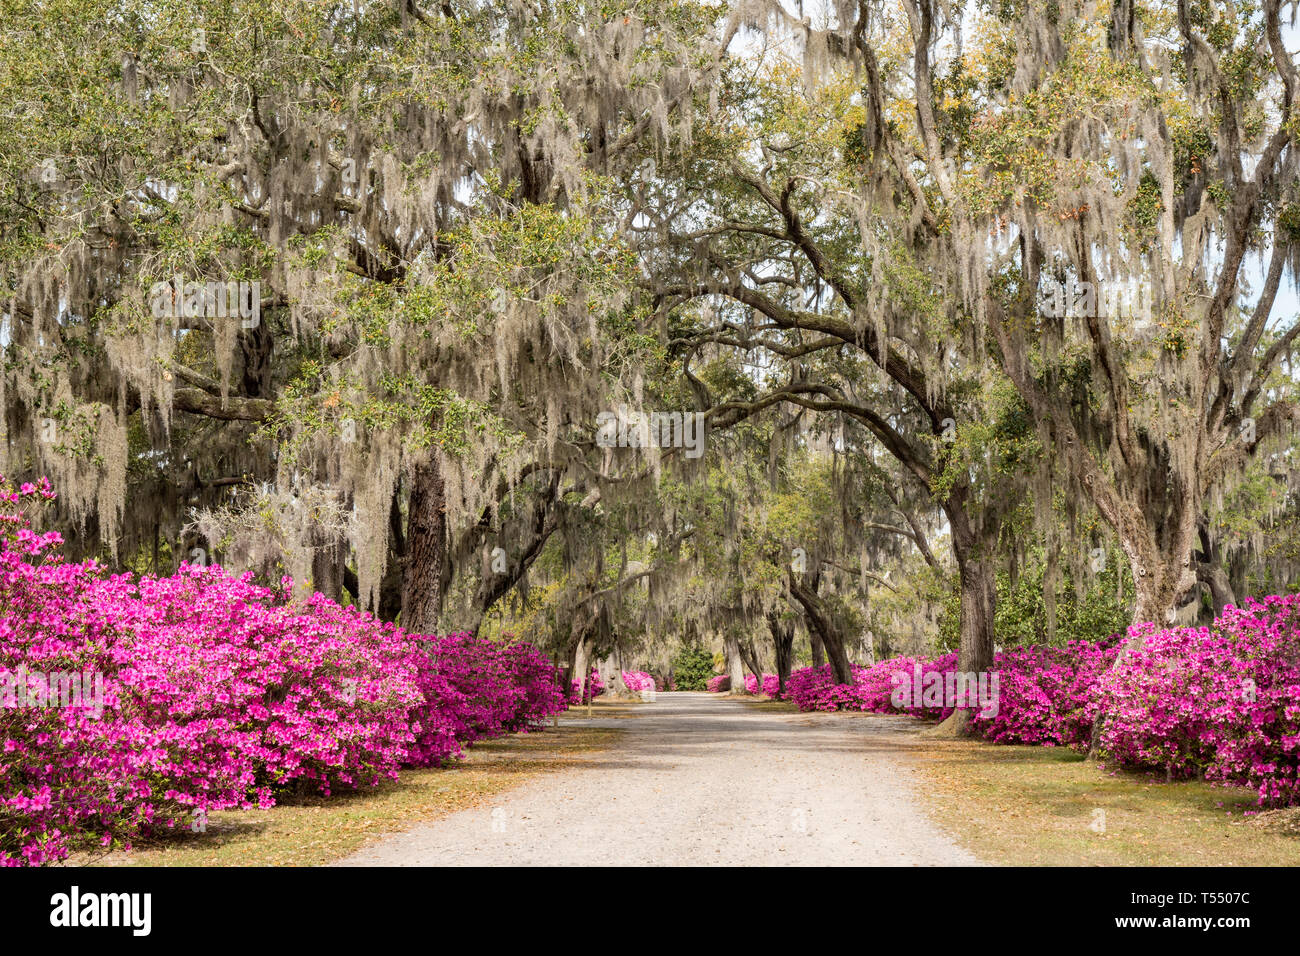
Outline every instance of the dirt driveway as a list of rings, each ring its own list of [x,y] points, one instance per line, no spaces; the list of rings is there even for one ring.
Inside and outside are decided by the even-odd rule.
[[[633,705],[637,718],[583,721],[577,709],[561,723],[617,727],[625,731],[617,745],[576,767],[538,778],[497,798],[491,805],[459,812],[378,841],[342,861],[338,865],[977,865],[981,862],[932,825],[916,802],[920,777],[897,742],[917,732],[917,723],[904,717],[848,717],[771,711],[704,693],[660,693],[654,702]]]

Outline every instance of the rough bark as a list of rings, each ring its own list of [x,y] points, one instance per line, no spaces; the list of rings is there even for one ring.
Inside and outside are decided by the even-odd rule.
[[[735,693],[745,693],[744,669],[741,655],[739,638],[731,634],[725,634],[724,639],[724,652],[726,660],[727,671],[730,682],[730,692]]]
[[[340,602],[344,582],[345,548],[340,542],[318,546],[313,555],[312,569],[313,589],[336,602]]]
[[[826,662],[825,650],[819,637],[816,632],[810,629],[808,633],[809,637],[811,661],[814,668],[820,668],[824,666]]]
[[[863,634],[862,643],[864,655],[863,666],[870,668],[877,662],[877,656],[875,650],[875,635],[870,629],[866,629]]]
[[[1184,560],[1170,561],[1160,555],[1150,553],[1129,564],[1134,573],[1136,598],[1131,623],[1135,625],[1150,622],[1163,626],[1171,622],[1180,597],[1195,585],[1196,579],[1189,550]]]
[[[755,694],[763,694],[763,675],[760,661],[751,640],[747,638],[746,640],[739,642],[738,646],[745,665],[755,677]]]
[[[241,381],[243,394],[251,398],[270,399],[274,398],[274,337],[267,322],[263,321],[251,329],[241,330],[238,341],[242,359],[242,370]]]
[[[767,614],[768,625],[773,640],[775,663],[778,680],[778,694],[784,696],[793,661],[794,626],[782,622],[777,612],[773,611]]]
[[[431,457],[413,469],[408,510],[406,545],[407,552],[403,575],[401,623],[411,633],[434,633],[437,629],[442,600],[442,574],[446,553],[446,522],[443,480],[435,460]]]
[[[958,565],[961,592],[958,670],[965,673],[979,674],[991,669],[994,653],[994,625],[996,605],[996,581],[991,546],[995,538],[995,529],[986,526],[976,531],[965,512],[963,504],[959,499],[944,506],[951,525],[954,552]],[[941,736],[962,736],[968,732],[971,710],[966,708],[958,708],[931,732]]]
[[[788,572],[788,589],[803,610],[810,632],[816,634],[830,661],[835,680],[841,684],[849,684],[853,682],[852,672],[846,649],[846,641],[839,624],[834,618],[825,602],[817,593],[820,580],[820,569],[804,580],[792,570]]]

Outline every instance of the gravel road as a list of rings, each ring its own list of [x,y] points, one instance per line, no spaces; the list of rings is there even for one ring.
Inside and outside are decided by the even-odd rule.
[[[916,722],[904,717],[848,717],[766,711],[704,693],[659,693],[655,702],[637,704],[635,719],[560,719],[565,725],[618,727],[625,732],[611,749],[593,755],[578,766],[544,775],[498,797],[489,805],[458,812],[369,845],[336,865],[980,865],[980,861],[935,827],[918,807],[919,775],[898,743],[916,732]]]

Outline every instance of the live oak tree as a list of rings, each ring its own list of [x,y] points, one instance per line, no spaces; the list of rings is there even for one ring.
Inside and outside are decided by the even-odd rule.
[[[1049,455],[1060,461],[1068,496],[1087,499],[1114,529],[1137,584],[1133,621],[1162,620],[1197,582],[1197,530],[1213,494],[1239,477],[1243,459],[1257,437],[1290,421],[1289,398],[1262,394],[1262,386],[1300,329],[1291,317],[1279,328],[1272,313],[1279,287],[1297,255],[1296,62],[1281,40],[1281,4],[1011,2],[979,8],[979,23],[966,23],[965,11],[924,0],[905,0],[900,20],[886,4],[861,4],[834,35],[841,49],[862,66],[867,120],[862,129],[868,176],[914,226],[903,251],[979,335],[988,331],[998,362],[1024,398]],[[1116,290],[1149,289],[1150,321],[1144,303],[1125,303]],[[883,61],[877,53],[901,34],[907,55]],[[1067,290],[1067,308],[1043,307],[1045,290]],[[1253,261],[1263,264],[1254,296],[1246,295]]]
[[[734,24],[692,4],[445,3],[427,11],[412,0],[382,4],[152,3],[107,0],[79,5],[10,3],[4,7],[3,254],[6,435],[10,467],[50,472],[64,492],[69,517],[109,550],[159,534],[138,470],[200,493],[174,495],[166,529],[175,536],[196,505],[211,548],[251,558],[261,537],[275,538],[284,568],[335,593],[346,582],[360,604],[400,612],[412,631],[434,629],[449,582],[449,549],[460,560],[478,549],[504,498],[516,491],[555,511],[581,470],[571,445],[624,376],[640,342],[628,271],[605,176],[633,176],[650,148],[678,130],[681,102],[703,92]],[[243,315],[204,297],[232,280],[246,283]],[[520,515],[543,533],[549,517]]]

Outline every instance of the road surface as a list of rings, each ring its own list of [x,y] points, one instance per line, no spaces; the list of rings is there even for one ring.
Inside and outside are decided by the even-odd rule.
[[[581,708],[560,719],[566,725],[616,727],[625,731],[611,749],[590,756],[579,765],[540,776],[478,808],[461,811],[373,843],[339,863],[347,865],[978,865],[979,861],[930,822],[919,805],[922,780],[901,745],[919,728],[911,718],[777,712],[704,693],[660,693],[654,702],[632,704],[637,718],[581,720]]]

